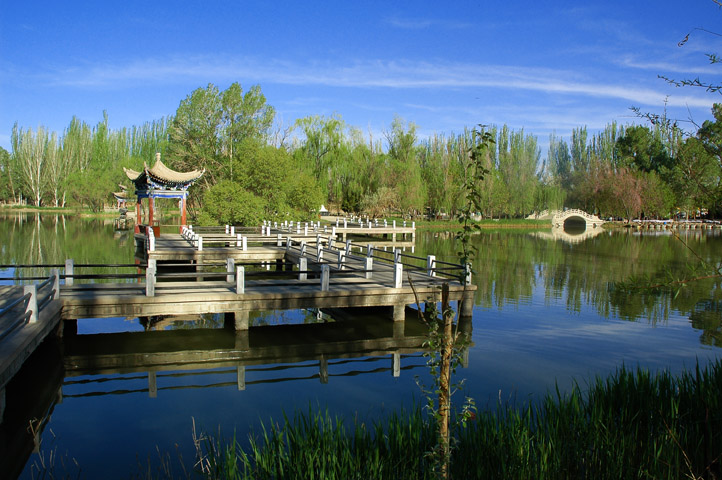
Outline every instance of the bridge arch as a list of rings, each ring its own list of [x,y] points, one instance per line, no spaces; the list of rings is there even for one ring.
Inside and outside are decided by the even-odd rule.
[[[572,226],[572,225],[581,227],[583,225],[585,230],[591,228],[599,228],[605,222],[597,216],[578,209],[571,209],[567,210],[554,212],[552,219],[552,226],[555,228],[565,229]]]

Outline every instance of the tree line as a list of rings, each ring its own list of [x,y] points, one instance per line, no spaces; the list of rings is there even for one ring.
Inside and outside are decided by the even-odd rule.
[[[128,182],[121,167],[139,170],[159,152],[167,166],[182,171],[205,168],[206,173],[190,191],[190,209],[197,222],[255,224],[264,219],[301,219],[315,216],[322,203],[334,210],[378,216],[391,213],[413,216],[426,214],[453,216],[460,210],[468,155],[476,140],[471,128],[457,134],[436,133],[421,139],[414,123],[395,117],[379,139],[347,124],[338,116],[311,116],[297,120],[290,128],[274,127],[275,112],[257,85],[244,92],[237,82],[222,91],[213,84],[192,91],[179,105],[175,115],[131,128],[109,129],[107,113],[94,128],[74,117],[61,135],[41,127],[34,130],[14,125],[11,136],[11,152],[0,149],[0,201],[45,206],[82,206],[96,211],[113,202],[111,193]],[[642,216],[666,218],[679,212],[692,215],[700,211],[719,216],[722,158],[722,106],[714,105],[714,121],[707,121],[694,134],[684,134],[671,122],[656,122],[650,126],[609,124],[599,133],[589,134],[585,126],[573,130],[569,141],[551,134],[546,159],[542,161],[537,136],[502,125],[481,127],[496,141],[485,157],[480,216],[487,218],[522,217],[536,211],[566,207],[579,208],[602,215],[631,219]]]

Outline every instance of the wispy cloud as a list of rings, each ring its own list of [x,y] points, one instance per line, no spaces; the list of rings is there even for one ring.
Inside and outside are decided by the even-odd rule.
[[[195,80],[203,83],[241,79],[287,85],[359,88],[416,89],[473,89],[496,88],[501,90],[534,92],[548,94],[600,98],[621,99],[639,105],[659,105],[667,99],[668,106],[710,107],[712,102],[709,97],[686,94],[668,96],[670,89],[661,82],[659,89],[640,85],[598,81],[581,77],[570,71],[541,68],[444,62],[412,61],[358,61],[339,64],[330,62],[294,62],[283,60],[261,60],[257,58],[230,58],[226,56],[178,57],[167,59],[148,58],[121,64],[80,65],[48,74],[45,80],[52,84],[85,88],[123,88],[136,85],[175,83]]]
[[[471,27],[473,24],[455,21],[450,21],[442,19],[415,18],[388,17],[384,19],[384,23],[396,28],[412,30],[420,30],[435,27],[447,29],[463,29]]]

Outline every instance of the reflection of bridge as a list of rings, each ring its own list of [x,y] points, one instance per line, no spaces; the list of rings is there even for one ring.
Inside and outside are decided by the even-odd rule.
[[[338,322],[274,326],[258,326],[237,333],[230,329],[199,329],[65,336],[64,362],[66,375],[64,397],[117,394],[147,391],[152,398],[165,389],[235,386],[244,391],[247,385],[295,380],[317,379],[326,384],[330,377],[387,371],[397,378],[402,369],[423,367],[426,360],[413,360],[427,350],[423,343],[428,339],[428,327],[409,309],[406,322],[391,322],[382,315],[348,313],[332,311],[330,315],[349,318]],[[137,373],[147,374],[148,387],[133,391],[123,388],[124,380],[139,380]],[[75,384],[96,383],[99,391],[78,393],[73,392]],[[202,381],[203,376],[215,377],[219,375],[230,377],[225,382],[209,384]],[[92,380],[73,381],[66,378],[86,375],[101,376]],[[471,328],[471,319],[463,319],[460,328],[468,333]],[[179,379],[190,376],[196,379],[191,386]],[[402,359],[409,363],[402,368]],[[375,368],[369,369],[362,367],[367,364]],[[248,373],[254,377],[247,381]],[[165,384],[159,387],[159,379]],[[183,385],[172,385],[181,381]]]
[[[588,239],[596,236],[604,232],[606,230],[599,228],[586,229],[582,232],[577,234],[569,233],[562,228],[554,228],[549,232],[532,232],[531,235],[540,238],[550,240],[559,240],[573,244],[580,243]]]

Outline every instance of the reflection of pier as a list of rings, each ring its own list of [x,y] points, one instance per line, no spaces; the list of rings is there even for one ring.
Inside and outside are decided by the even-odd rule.
[[[56,403],[62,402],[61,384],[63,377],[63,371],[60,348],[57,339],[52,338],[46,341],[39,347],[10,382],[5,386],[4,408],[0,409],[0,478],[18,478],[32,452],[37,452],[40,446],[40,439]]]
[[[384,315],[376,316],[341,313],[347,320],[337,322],[274,326],[256,326],[242,332],[225,329],[200,329],[66,336],[64,363],[67,377],[96,375],[102,378],[81,381],[102,385],[110,375],[128,375],[141,372],[147,374],[148,387],[139,390],[123,388],[123,377],[117,377],[111,391],[83,393],[78,395],[118,394],[145,391],[154,398],[159,390],[177,388],[198,388],[235,386],[240,390],[257,383],[274,383],[283,381],[315,379],[327,384],[330,377],[387,371],[398,377],[402,370],[424,366],[426,361],[419,358],[425,350],[424,343],[428,337],[428,327],[419,320],[415,311],[409,310],[406,322],[390,322]],[[226,375],[227,381],[202,384],[204,376]],[[183,377],[182,386],[167,385]],[[71,387],[79,382],[66,380],[65,385]],[[468,318],[463,327],[468,332],[471,327]],[[195,382],[191,385],[185,384],[190,376]],[[66,390],[65,397],[72,398],[74,394]],[[308,374],[308,368],[315,369],[318,373]],[[127,379],[138,380],[138,375],[132,375]],[[159,378],[165,385],[158,386]],[[249,378],[258,373],[257,378]]]
[[[548,232],[531,232],[530,235],[540,238],[548,240],[562,241],[573,244],[580,243],[604,233],[606,230],[599,228],[587,228],[583,231],[579,233],[574,232],[572,233],[566,231],[562,228],[553,228]]]

